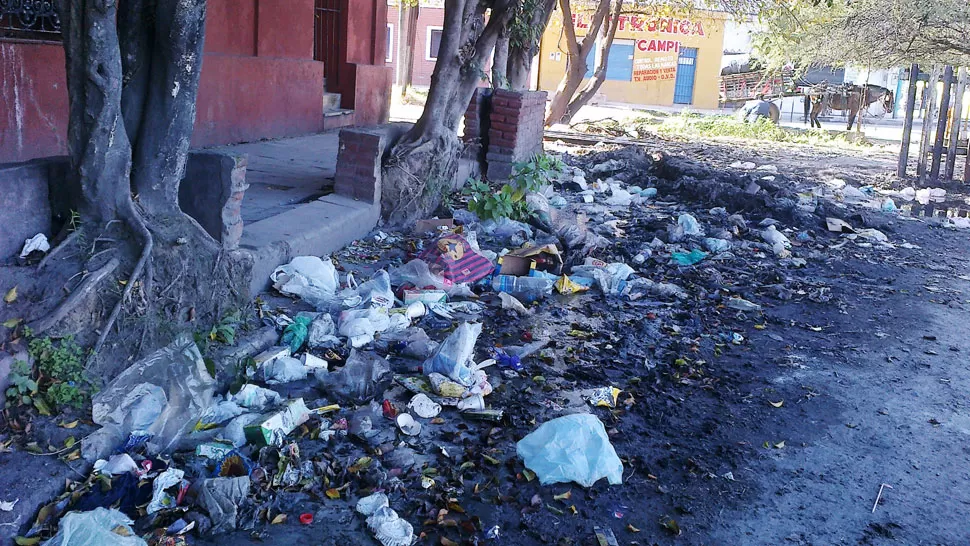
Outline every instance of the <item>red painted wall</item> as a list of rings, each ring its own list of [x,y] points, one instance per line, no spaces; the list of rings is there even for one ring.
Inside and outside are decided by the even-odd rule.
[[[66,130],[68,119],[68,101],[64,78],[65,64],[63,48],[59,45],[34,44],[28,45],[10,42],[0,42],[0,162],[15,162],[48,155],[62,155],[67,153]]]
[[[209,0],[205,50],[197,110],[196,129],[192,144],[197,147],[311,133],[323,130],[324,64],[313,60],[313,32],[314,0]],[[0,42],[0,162],[18,162],[40,157],[65,154],[68,111],[63,50],[60,45],[20,42]],[[346,107],[356,109],[356,122],[369,124],[386,122],[390,90],[389,69],[384,66],[384,31],[379,34],[379,44],[373,39],[374,28],[385,29],[386,9],[385,0],[344,0],[348,18],[346,80],[340,84]]]
[[[436,62],[432,60],[427,60],[428,27],[434,27],[439,28],[443,27],[444,15],[444,10],[440,8],[421,7],[418,15],[412,81],[414,86],[430,87],[431,78]],[[392,61],[388,63],[396,72],[398,59],[397,43],[399,39],[399,16],[397,7],[388,6],[388,21],[393,27]]]
[[[257,19],[257,56],[262,57],[277,57],[313,59],[313,32],[314,0],[259,0]]]

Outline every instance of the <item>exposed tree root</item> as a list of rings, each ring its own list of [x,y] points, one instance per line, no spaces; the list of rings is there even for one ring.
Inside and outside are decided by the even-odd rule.
[[[120,265],[119,259],[115,257],[99,269],[85,277],[76,290],[72,293],[49,315],[29,325],[35,334],[40,334],[49,330],[60,321],[66,317],[86,299],[98,286],[102,280],[112,274]]]
[[[40,262],[38,266],[38,272],[44,271],[45,267],[57,256],[65,249],[72,246],[79,236],[78,231],[74,231],[69,235],[56,247],[47,254]]]
[[[141,254],[129,278],[121,297],[114,307],[105,324],[102,328],[98,339],[93,348],[91,357],[94,358],[98,353],[106,340],[126,301],[128,301],[135,285],[140,278],[151,255],[154,245],[153,237],[143,221],[135,211],[131,210],[128,215],[130,226],[143,238],[143,245]],[[151,281],[149,277],[144,284],[146,293],[151,299]]]

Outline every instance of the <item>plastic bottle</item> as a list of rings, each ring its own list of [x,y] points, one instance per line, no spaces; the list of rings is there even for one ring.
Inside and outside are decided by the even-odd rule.
[[[537,277],[520,277],[508,275],[498,275],[493,278],[492,287],[496,292],[505,292],[514,296],[521,301],[530,302],[535,301],[551,293],[554,285],[554,281],[550,279]]]

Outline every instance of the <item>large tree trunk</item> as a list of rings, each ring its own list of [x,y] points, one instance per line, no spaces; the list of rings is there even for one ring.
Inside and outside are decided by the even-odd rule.
[[[516,26],[517,32],[512,32],[511,39],[505,63],[506,67],[505,71],[508,87],[513,90],[524,90],[529,87],[532,64],[539,51],[541,41],[544,30],[547,26],[557,0],[525,0],[531,10],[522,10],[518,15],[521,19]]]
[[[610,17],[604,38],[601,42],[599,53],[599,61],[594,70],[593,75],[568,103],[561,117],[554,122],[568,124],[581,108],[587,104],[596,94],[605,80],[608,67],[608,57],[617,32],[619,20],[622,10],[623,0],[617,0]]]
[[[417,123],[394,146],[384,164],[383,172],[382,211],[387,225],[403,225],[432,211],[451,188],[461,148],[456,129],[481,79],[485,63],[493,50],[501,30],[508,22],[512,0],[446,0],[444,23],[438,59],[433,74],[425,108]],[[484,15],[490,8],[487,24]]]
[[[206,0],[60,0],[59,5],[64,33],[70,111],[68,136],[73,178],[81,191],[81,228],[50,255],[43,265],[74,279],[71,269],[85,272],[70,294],[47,315],[31,323],[36,333],[97,335],[93,353],[98,353],[123,311],[128,317],[120,339],[138,338],[138,345],[121,345],[128,355],[169,341],[179,330],[194,329],[193,321],[215,322],[225,309],[243,304],[245,295],[238,256],[228,254],[193,220],[180,211],[177,192],[184,173],[195,117],[195,106],[202,60]],[[120,296],[109,287],[120,280],[124,287]],[[48,291],[48,302],[62,298],[58,290]]]
[[[579,89],[588,70],[587,58],[594,45],[602,27],[604,20],[610,12],[612,0],[600,0],[586,35],[580,41],[577,37],[572,21],[572,13],[569,0],[559,0],[562,12],[564,35],[567,48],[567,58],[566,71],[550,102],[546,115],[546,126],[561,122],[567,114],[572,99]]]

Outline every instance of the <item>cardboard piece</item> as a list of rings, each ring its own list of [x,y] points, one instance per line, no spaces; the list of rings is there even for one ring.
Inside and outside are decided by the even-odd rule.
[[[557,275],[562,273],[563,261],[557,247],[553,244],[538,246],[527,246],[511,251],[500,259],[501,268],[500,275],[529,276],[532,269]]]

